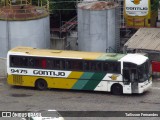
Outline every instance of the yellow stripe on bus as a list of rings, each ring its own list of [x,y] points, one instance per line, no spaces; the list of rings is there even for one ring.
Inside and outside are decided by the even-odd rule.
[[[69,78],[73,78],[78,79],[82,76],[84,72],[71,72],[71,74],[67,77]]]
[[[32,76],[28,76],[12,75],[8,75],[8,83],[12,85],[23,86],[27,86],[34,87],[35,85],[36,80],[38,79],[42,79],[46,80],[47,84],[48,84],[48,88],[59,88],[66,89],[70,89],[74,86],[73,85],[79,80],[75,78],[76,79],[67,78],[69,79],[63,78],[56,78],[48,77]],[[79,73],[73,73],[73,75],[77,75],[81,76],[80,75]]]
[[[47,78],[48,86],[50,88],[56,88],[67,89],[71,89],[73,85],[77,82],[77,79],[73,79],[59,78]],[[51,79],[53,80],[48,80]]]

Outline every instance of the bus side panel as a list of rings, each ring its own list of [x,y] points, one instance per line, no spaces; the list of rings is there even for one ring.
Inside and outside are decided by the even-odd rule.
[[[79,78],[77,82],[76,82],[72,88],[72,89],[81,90],[84,88],[84,87],[88,82],[94,74],[93,72],[84,72]]]
[[[77,79],[73,79],[59,78],[47,77],[31,76],[14,75],[8,75],[8,81],[7,79],[8,84],[12,85],[21,86],[35,87],[35,83],[37,79],[43,79],[47,82],[48,86],[48,88],[56,88],[67,89],[71,89],[73,85],[77,82]]]
[[[52,78],[52,80],[49,79],[51,78],[47,78],[48,87],[51,88],[55,88],[68,89],[72,89],[72,88],[74,85],[82,75],[84,73],[82,72],[73,72],[75,71],[71,72],[67,78]]]
[[[97,86],[102,80],[106,74],[107,73],[94,73],[87,83],[86,84],[82,89],[85,90],[94,90]]]
[[[77,82],[77,79],[72,79],[58,78],[47,78],[46,80],[48,84],[49,89],[50,88],[54,88],[67,89],[71,89],[73,85]]]
[[[99,83],[95,89],[95,91],[109,91],[110,93],[111,89],[111,88],[114,83],[118,83],[122,85],[123,87],[122,80],[122,75],[118,74],[113,74],[110,73],[106,74],[102,81]]]
[[[38,77],[30,76],[14,75],[8,75],[8,79],[7,80],[8,84],[12,85],[21,86],[25,86],[34,87],[35,86],[35,82],[37,78],[38,80]]]
[[[41,78],[42,79],[46,80],[47,84],[48,84],[48,88],[54,88],[67,89],[84,90],[101,91],[110,91],[110,89],[113,83],[118,83],[122,84],[122,76],[119,74],[108,74],[104,73],[82,72],[73,72],[66,78],[61,78],[49,77],[35,76],[31,76],[13,75],[9,75],[8,78],[8,84],[13,85],[21,86],[25,86],[34,87],[35,85],[36,80]]]
[[[36,80],[41,78],[42,79],[46,80],[47,84],[48,84],[48,88],[55,88],[68,89],[72,89],[72,88],[74,85],[82,75],[84,73],[82,72],[71,72],[71,74],[66,78],[59,78],[51,77],[35,76],[31,76],[15,75],[8,75],[8,81],[7,79],[8,84],[12,85],[21,86],[27,86],[34,87],[35,85]]]

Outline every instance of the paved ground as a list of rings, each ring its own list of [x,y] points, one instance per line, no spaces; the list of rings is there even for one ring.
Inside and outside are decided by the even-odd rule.
[[[151,89],[145,93],[141,95],[124,95],[116,96],[109,93],[101,92],[90,92],[62,90],[57,90],[53,89],[44,91],[40,91],[33,89],[35,88],[13,87],[7,85],[6,80],[7,79],[0,79],[0,110],[3,111],[30,111],[34,110],[51,109],[55,109],[59,111],[160,111],[160,80],[153,80],[153,85]],[[118,117],[104,117],[106,118],[100,117],[70,117],[66,117],[66,120],[107,120],[138,120],[134,117],[124,117],[126,118]],[[151,117],[145,118],[147,117],[139,117],[138,119],[142,120],[159,120],[160,118],[155,117],[149,118]],[[1,120],[7,120],[8,118],[7,119],[1,118],[0,119]]]

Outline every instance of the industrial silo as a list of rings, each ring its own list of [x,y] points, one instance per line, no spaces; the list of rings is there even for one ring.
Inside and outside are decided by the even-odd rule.
[[[2,0],[0,6],[0,57],[6,57],[8,50],[14,47],[19,46],[27,46],[39,48],[49,48],[50,46],[50,34],[49,9],[48,11],[49,4],[48,0],[40,0],[36,2],[32,3],[34,2],[31,0]]]
[[[96,1],[98,2],[83,2],[78,4],[78,46],[79,50],[85,51],[89,51],[108,52],[117,52],[118,48],[119,50],[120,38],[120,27],[119,29],[120,23],[119,25],[120,22],[119,17],[120,17],[118,4],[114,2]]]

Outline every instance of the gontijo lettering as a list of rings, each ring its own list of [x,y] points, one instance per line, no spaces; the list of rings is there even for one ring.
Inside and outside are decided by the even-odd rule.
[[[148,8],[146,7],[126,7],[126,10],[148,10]]]
[[[50,71],[40,70],[33,70],[33,74],[36,75],[44,75],[48,76],[46,75],[53,76],[65,76],[65,72],[54,71]]]

